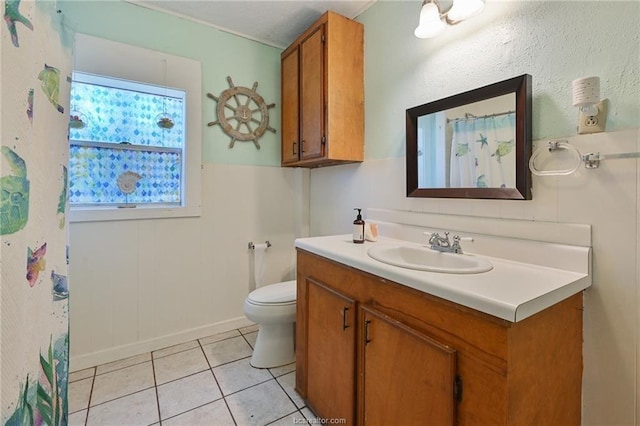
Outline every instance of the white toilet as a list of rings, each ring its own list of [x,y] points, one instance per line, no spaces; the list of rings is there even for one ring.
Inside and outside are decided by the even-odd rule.
[[[247,297],[244,304],[244,313],[249,320],[259,324],[259,329],[252,357],[250,362],[253,367],[260,368],[271,368],[288,364],[295,361],[294,341],[296,309],[296,281],[292,280],[264,286],[252,291]]]

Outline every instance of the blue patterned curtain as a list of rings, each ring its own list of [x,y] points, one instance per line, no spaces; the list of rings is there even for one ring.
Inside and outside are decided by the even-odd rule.
[[[453,138],[451,152],[450,187],[502,188],[507,187],[515,187],[515,112],[499,115],[479,118],[473,117],[452,120]]]

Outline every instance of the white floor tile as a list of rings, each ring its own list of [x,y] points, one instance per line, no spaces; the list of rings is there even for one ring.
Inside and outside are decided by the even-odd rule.
[[[234,418],[238,425],[248,426],[253,425],[264,425],[296,412],[296,408],[279,385],[273,380],[269,381],[234,394],[226,398],[229,407]]]
[[[245,339],[248,341],[249,345],[253,348],[255,348],[256,339],[257,339],[258,332],[256,331],[257,332],[248,333],[244,335]]]
[[[275,378],[291,372],[295,370],[296,366],[295,362],[293,363],[282,366],[271,368],[269,370]]]
[[[285,391],[294,402],[298,408],[303,408],[306,404],[300,396],[295,390],[296,375],[295,371],[279,377],[278,376],[277,380],[284,389]]]
[[[79,411],[68,415],[68,421],[67,425],[70,426],[84,426],[86,422],[88,410],[84,409],[86,410]]]
[[[96,376],[90,403],[92,406],[142,390],[155,386],[154,385],[152,362],[148,361],[147,362],[116,370],[111,372]]]
[[[165,348],[152,352],[153,360],[161,357],[166,356],[185,351],[190,349],[199,348],[198,342],[194,340],[189,342]]]
[[[249,363],[257,335],[258,324],[238,330],[233,330],[95,367],[74,372],[69,375],[69,426],[124,425],[130,426],[159,424],[161,417],[163,426],[273,425],[282,426],[305,423],[305,417],[315,420],[315,416],[295,391],[295,363],[270,369],[254,369]]]
[[[211,367],[215,367],[225,363],[232,362],[252,355],[252,347],[247,343],[243,337],[237,337],[224,340],[203,346],[204,351]]]
[[[223,397],[211,371],[209,370],[203,372],[177,380],[171,382],[158,387],[158,396],[160,409],[161,419],[166,419],[185,412]]]
[[[95,373],[95,367],[77,371],[69,373],[69,382],[73,382],[93,377]]]
[[[253,325],[245,327],[239,329],[239,332],[243,334],[247,334],[253,332],[258,331],[259,325],[257,324],[253,324]]]
[[[303,416],[301,412],[297,411],[297,412],[287,416],[272,423],[269,423],[269,426],[285,426],[304,425],[308,424],[308,422],[304,415]]]
[[[216,378],[224,395],[228,395],[246,388],[272,379],[271,374],[265,369],[257,369],[250,366],[248,358],[213,368],[213,371]]]
[[[155,389],[150,389],[136,393],[90,408],[87,421],[87,426],[101,425],[110,426],[116,425],[139,426],[146,426],[154,423],[159,420],[156,395]]]
[[[220,399],[211,403],[166,420],[162,421],[163,426],[236,426],[224,400]]]
[[[309,422],[311,424],[321,424],[320,420],[313,411],[311,411],[308,407],[304,407],[300,411]]]
[[[102,374],[138,364],[151,360],[151,356],[150,353],[143,354],[127,358],[106,364],[101,365],[97,367],[96,371],[96,375]]]
[[[93,378],[89,378],[69,383],[68,390],[68,412],[73,413],[88,408],[91,394]]]
[[[231,330],[231,331],[220,333],[214,335],[199,339],[202,346],[209,344],[230,338],[237,337],[241,335],[238,330]]]
[[[196,373],[209,369],[206,359],[200,348],[196,348],[153,360],[157,385],[161,384]]]

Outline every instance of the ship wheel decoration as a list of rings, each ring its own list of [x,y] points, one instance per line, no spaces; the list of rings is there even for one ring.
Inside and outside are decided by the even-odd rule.
[[[208,126],[220,125],[223,131],[232,138],[229,148],[233,148],[236,141],[253,141],[257,149],[260,149],[259,138],[268,130],[275,133],[275,129],[269,126],[269,109],[275,107],[275,103],[267,105],[263,98],[256,91],[259,82],[255,82],[251,89],[234,85],[229,75],[227,78],[230,88],[222,92],[218,98],[209,92],[206,96],[218,102],[216,110],[218,120],[208,123]],[[227,115],[230,110],[231,114]]]

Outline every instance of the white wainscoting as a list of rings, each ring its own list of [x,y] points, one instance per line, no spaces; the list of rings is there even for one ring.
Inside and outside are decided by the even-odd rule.
[[[295,278],[295,238],[309,235],[309,170],[271,167],[205,164],[203,168],[202,217],[72,223],[70,233],[70,285],[73,290],[70,302],[70,343],[72,371],[142,353],[249,324],[242,312],[243,303],[253,279],[251,251],[247,247],[248,242],[260,243],[269,240],[272,244],[266,255],[265,284]]]

